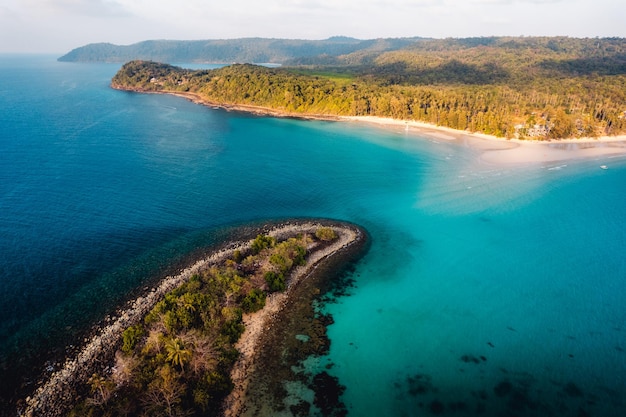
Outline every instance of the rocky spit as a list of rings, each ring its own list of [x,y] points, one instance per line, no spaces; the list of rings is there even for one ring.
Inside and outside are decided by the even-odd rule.
[[[271,294],[267,299],[265,307],[260,311],[243,316],[245,330],[235,347],[241,354],[230,373],[234,388],[224,402],[224,417],[238,417],[244,414],[247,400],[254,394],[249,391],[249,376],[256,364],[259,342],[264,333],[264,331],[277,324],[278,314],[286,307],[288,299],[299,281],[314,272],[320,262],[329,257],[350,246],[363,236],[361,230],[343,225],[332,227],[339,237],[332,244],[314,252],[307,259],[307,264],[296,268],[291,274],[288,287],[284,292]],[[300,232],[313,233],[318,226],[308,227],[305,230],[299,229]]]
[[[158,286],[153,287],[143,295],[129,302],[126,307],[118,311],[111,324],[104,327],[91,338],[75,357],[67,359],[63,367],[54,373],[36,389],[34,393],[26,398],[24,409],[18,411],[18,415],[28,417],[46,416],[51,417],[63,415],[76,399],[78,384],[84,384],[93,373],[107,366],[102,363],[112,356],[119,345],[124,330],[140,321],[166,294],[184,283],[192,276],[207,268],[219,264],[232,256],[235,250],[245,251],[251,246],[253,239],[246,241],[234,242],[202,259],[182,271],[178,275],[165,277]],[[322,260],[354,242],[363,233],[357,228],[343,223],[306,221],[286,223],[259,229],[258,233],[265,233],[280,240],[301,233],[314,233],[319,227],[332,226],[339,236],[332,244],[311,254],[307,259],[307,265],[296,269],[292,274],[286,291],[268,297],[265,308],[256,314],[250,315],[244,318],[246,329],[237,346],[241,353],[239,361],[235,365],[232,374],[235,389],[226,402],[225,415],[230,417],[239,415],[247,387],[245,380],[246,372],[253,364],[255,346],[271,317],[281,310],[285,303],[292,287]]]

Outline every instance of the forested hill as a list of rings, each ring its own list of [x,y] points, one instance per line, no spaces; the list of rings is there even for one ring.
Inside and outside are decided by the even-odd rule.
[[[214,70],[192,71],[153,62],[133,61],[123,66],[112,82],[113,87],[132,90],[193,93],[206,101],[221,105],[243,105],[265,107],[278,112],[307,115],[365,115],[422,121],[452,128],[506,137],[542,139],[626,134],[626,40],[621,38],[600,39],[544,38],[474,38],[476,39],[423,40],[398,50],[359,51],[331,58],[302,60],[296,66],[273,68],[251,65],[234,65]]]
[[[183,62],[222,63],[283,63],[297,59],[306,59],[317,61],[326,57],[336,57],[360,51],[377,52],[400,49],[415,42],[418,38],[410,38],[363,40],[346,37],[332,37],[325,40],[305,40],[283,39],[251,38],[216,40],[181,41],[177,40],[151,40],[129,45],[116,45],[108,43],[91,44],[77,48],[59,58],[59,61],[72,62],[127,62],[131,60],[148,60],[171,63]]]

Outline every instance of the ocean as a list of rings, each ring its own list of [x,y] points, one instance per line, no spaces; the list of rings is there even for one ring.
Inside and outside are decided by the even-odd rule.
[[[129,93],[110,89],[108,84],[120,65],[59,63],[54,56],[1,55],[0,62],[0,367],[3,401],[31,385],[15,386],[24,369],[55,369],[59,364],[45,360],[69,349],[68,344],[136,291],[222,238],[232,226],[286,218],[321,217],[362,224],[371,234],[372,248],[351,273],[355,281],[348,295],[323,308],[332,315],[330,355],[311,361],[310,366],[325,369],[347,387],[343,397],[349,416],[481,415],[486,416],[625,416],[626,410],[626,157],[580,160],[515,167],[481,163],[481,150],[466,141],[421,138],[403,129],[382,129],[364,124],[272,118],[203,107],[177,97]]]

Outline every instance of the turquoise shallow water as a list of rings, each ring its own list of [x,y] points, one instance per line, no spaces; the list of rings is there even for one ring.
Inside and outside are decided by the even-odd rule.
[[[382,230],[371,232],[375,237],[371,255],[361,263],[357,271],[359,285],[354,295],[329,308],[337,320],[330,330],[335,374],[349,387],[345,397],[354,415],[429,415],[443,409],[442,413],[505,415],[621,415],[624,411],[624,294],[623,219],[623,171],[610,177],[596,174],[595,164],[587,170],[581,162],[579,175],[518,172],[478,175],[475,183],[482,191],[460,193],[435,210],[419,202],[386,220]],[[524,197],[511,190],[521,177],[530,182],[538,175],[545,179],[536,189],[524,189]],[[496,387],[510,387],[510,393],[502,394]]]
[[[0,321],[0,349],[3,359],[17,350],[22,361],[44,368],[39,361],[48,349],[62,348],[74,335],[160,271],[214,241],[226,226],[268,219],[315,216],[352,221],[366,227],[372,235],[372,249],[357,266],[352,295],[326,307],[336,321],[330,328],[331,356],[320,361],[347,386],[344,398],[351,416],[489,415],[624,415],[626,391],[626,256],[626,159],[589,160],[514,168],[491,167],[478,161],[480,151],[465,143],[430,140],[356,124],[265,118],[201,107],[176,97],[134,94],[110,90],[107,83],[120,66],[56,63],[53,57],[1,56],[0,61]],[[4,386],[5,398],[15,387]],[[3,362],[3,373],[13,369]]]

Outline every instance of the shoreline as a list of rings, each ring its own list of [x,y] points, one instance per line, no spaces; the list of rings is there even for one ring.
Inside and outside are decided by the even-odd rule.
[[[626,156],[626,135],[606,136],[595,138],[576,138],[541,140],[506,139],[477,132],[463,131],[413,120],[404,120],[373,116],[350,116],[307,114],[293,113],[259,106],[239,104],[222,104],[209,101],[195,93],[168,91],[150,91],[126,88],[111,84],[112,88],[125,91],[144,93],[173,95],[207,107],[223,109],[227,111],[238,111],[263,116],[309,120],[349,122],[373,125],[379,128],[398,132],[398,128],[413,137],[424,137],[435,140],[467,143],[470,147],[481,151],[480,162],[487,165],[502,166],[515,166],[580,159],[597,158],[606,158]]]
[[[23,416],[45,415],[49,416],[62,415],[66,406],[73,404],[76,386],[86,379],[96,370],[107,366],[109,357],[114,354],[118,343],[121,339],[124,329],[139,322],[165,294],[183,284],[193,275],[204,269],[228,259],[236,250],[248,248],[255,238],[225,242],[206,256],[174,275],[167,276],[155,285],[147,289],[135,299],[128,302],[125,307],[117,310],[111,324],[101,328],[82,348],[76,356],[67,358],[62,368],[52,374],[45,380],[40,382],[30,396],[24,399],[25,408],[17,410],[17,414]],[[278,301],[267,302],[280,308],[280,301],[285,303],[291,288],[295,288],[300,280],[318,265],[321,260],[334,256],[343,246],[353,244],[362,233],[357,226],[345,222],[317,219],[309,219],[299,220],[295,219],[277,223],[272,223],[254,228],[254,233],[265,233],[277,238],[313,231],[322,226],[331,226],[340,232],[341,237],[352,236],[347,240],[340,238],[342,246],[337,248],[337,241],[326,248],[314,251],[309,258],[306,265],[295,270],[283,297],[275,297]],[[271,317],[271,312],[263,315],[263,320],[253,319],[250,324],[257,330],[250,330],[251,334],[260,333],[267,317]],[[243,334],[240,341],[245,348],[253,352],[257,338],[248,336],[249,340],[243,340]],[[248,322],[244,321],[247,332]]]
[[[596,138],[574,138],[542,141],[536,140],[507,139],[481,133],[456,130],[451,128],[433,125],[424,122],[367,116],[342,116],[341,120],[350,122],[371,124],[381,128],[398,132],[398,128],[403,128],[406,133],[413,136],[425,136],[430,139],[454,142],[465,142],[471,148],[481,151],[479,158],[481,162],[488,165],[505,166],[523,165],[581,159],[626,156],[626,135],[610,136],[604,136]]]
[[[235,346],[241,355],[230,373],[234,388],[224,401],[223,417],[238,417],[245,413],[247,405],[263,394],[257,389],[252,390],[249,389],[254,382],[251,377],[259,368],[258,358],[263,352],[263,338],[267,336],[267,332],[278,323],[283,323],[279,319],[281,314],[287,314],[292,296],[301,281],[310,277],[314,274],[322,262],[364,239],[364,233],[360,229],[347,227],[343,225],[335,225],[335,230],[339,232],[337,240],[327,247],[312,254],[307,260],[307,265],[299,267],[292,273],[288,287],[284,292],[273,294],[267,298],[265,307],[257,312],[244,315],[243,320],[246,329]]]
[[[285,118],[305,120],[336,121],[341,121],[341,116],[326,115],[320,114],[309,114],[293,113],[261,106],[241,104],[224,104],[207,100],[196,93],[188,92],[166,91],[153,91],[136,88],[128,88],[113,84],[111,84],[111,88],[121,91],[149,94],[154,94],[169,95],[183,98],[193,103],[216,109],[222,109],[228,111],[235,111],[247,113],[260,116],[268,116],[280,118]]]

